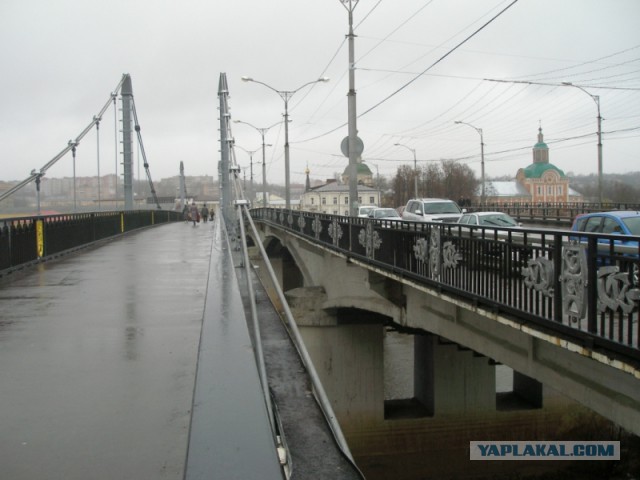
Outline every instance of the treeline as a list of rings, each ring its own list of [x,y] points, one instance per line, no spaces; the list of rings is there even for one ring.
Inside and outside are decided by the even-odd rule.
[[[385,196],[383,203],[395,207],[405,205],[409,199],[415,198],[415,180],[417,174],[418,186],[418,197],[437,197],[453,199],[457,201],[474,199],[475,193],[480,185],[480,181],[469,166],[458,162],[445,160],[441,162],[418,167],[417,173],[413,167],[407,165],[399,167],[395,176],[388,186],[390,190]]]
[[[624,174],[603,174],[602,181],[603,200],[617,203],[640,203],[640,172],[631,172]],[[598,200],[598,179],[597,175],[577,175],[569,174],[571,188],[579,192],[584,196],[586,200]]]

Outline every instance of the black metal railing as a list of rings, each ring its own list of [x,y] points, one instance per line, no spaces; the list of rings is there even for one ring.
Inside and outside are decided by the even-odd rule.
[[[140,210],[136,211],[120,211],[36,216],[0,219],[0,273],[8,271],[43,258],[140,228],[163,223],[181,220],[181,215],[177,212],[161,210]]]
[[[591,203],[581,202],[559,203],[538,203],[516,202],[506,202],[492,203],[490,202],[483,205],[479,204],[472,204],[466,207],[470,211],[498,211],[506,213],[519,221],[539,223],[550,223],[565,226],[570,226],[577,215],[587,213],[608,211],[629,210],[640,211],[640,204],[636,203]]]
[[[640,305],[640,284],[637,277],[640,264],[640,237],[579,233],[547,229],[509,228],[499,229],[448,224],[377,220],[277,209],[253,209],[251,214],[256,220],[301,236],[338,252],[411,280],[466,298],[475,303],[554,332],[590,348],[603,349],[640,362],[638,310]]]

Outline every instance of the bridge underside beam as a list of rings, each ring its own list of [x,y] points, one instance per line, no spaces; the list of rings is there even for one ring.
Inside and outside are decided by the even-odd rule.
[[[550,336],[537,336],[519,324],[505,317],[472,306],[435,292],[420,290],[405,285],[407,300],[406,327],[420,329],[440,335],[511,367],[517,372],[559,391],[630,431],[640,435],[640,387],[637,379],[630,373],[611,367],[573,349],[559,338]],[[513,386],[536,397],[535,389],[540,387],[515,374]]]

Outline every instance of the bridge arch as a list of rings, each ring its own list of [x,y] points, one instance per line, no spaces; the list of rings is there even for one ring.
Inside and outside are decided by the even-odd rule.
[[[284,292],[296,288],[311,284],[312,280],[311,274],[305,264],[300,258],[295,248],[290,248],[291,243],[286,236],[283,237],[273,233],[256,240],[252,235],[247,235],[255,246],[259,241],[265,250],[273,266],[279,281],[280,286]]]

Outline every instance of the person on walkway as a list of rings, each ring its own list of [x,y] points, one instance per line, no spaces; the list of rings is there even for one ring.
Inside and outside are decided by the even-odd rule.
[[[194,228],[195,227],[197,222],[199,219],[198,218],[199,214],[197,205],[195,203],[193,200],[189,210],[190,212],[190,216],[193,223]]]
[[[212,222],[215,218],[215,209],[212,207],[210,211],[210,219]]]
[[[203,221],[205,224],[208,220],[209,216],[209,211],[207,207],[206,203],[204,203],[202,208],[200,212]]]
[[[189,205],[185,203],[184,207],[182,211],[183,218],[185,222],[188,222],[190,220],[189,209]]]

